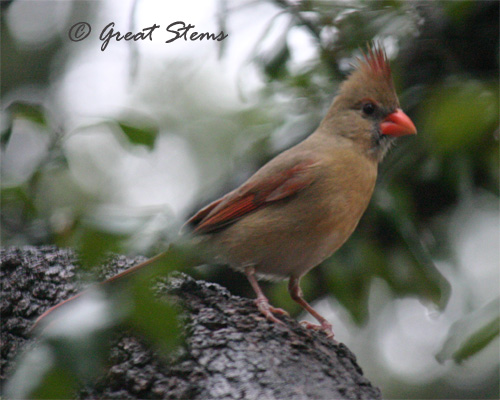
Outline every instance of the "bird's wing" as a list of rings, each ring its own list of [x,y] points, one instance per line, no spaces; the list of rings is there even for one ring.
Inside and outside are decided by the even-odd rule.
[[[314,181],[314,176],[310,168],[313,163],[310,159],[297,163],[291,167],[272,174],[272,177],[263,177],[262,175],[256,174],[240,187],[208,205],[199,211],[185,223],[190,225],[195,233],[207,233],[216,231],[226,226],[235,222],[247,214],[265,206],[272,202],[286,198],[294,194],[308,186]]]

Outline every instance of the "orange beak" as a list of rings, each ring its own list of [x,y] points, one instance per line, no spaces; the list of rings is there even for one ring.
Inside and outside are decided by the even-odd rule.
[[[413,134],[417,134],[417,129],[411,120],[399,107],[396,111],[390,114],[385,118],[381,124],[381,130],[383,135],[387,135],[396,137]]]

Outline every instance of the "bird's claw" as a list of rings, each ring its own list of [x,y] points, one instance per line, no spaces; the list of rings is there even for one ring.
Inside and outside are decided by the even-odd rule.
[[[316,324],[306,321],[302,321],[299,323],[305,327],[305,328],[314,330],[318,331],[322,331],[326,334],[327,338],[332,339],[334,338],[334,334],[333,332],[332,325],[326,321],[324,321],[320,324]]]
[[[289,316],[289,314],[286,310],[279,308],[274,307],[269,304],[268,303],[269,309],[273,314],[283,315],[284,316]]]
[[[288,312],[282,309],[271,306],[266,298],[259,298],[255,300],[255,303],[260,312],[266,317],[266,319],[272,322],[285,325],[281,320],[277,319],[273,314],[284,315],[289,316]]]

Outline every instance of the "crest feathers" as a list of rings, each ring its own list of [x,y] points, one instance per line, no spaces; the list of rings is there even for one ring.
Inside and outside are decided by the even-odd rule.
[[[376,44],[372,46],[368,45],[368,49],[366,53],[363,53],[363,57],[359,59],[360,69],[378,77],[381,77],[386,79],[391,80],[391,71],[387,56],[384,50],[381,45]]]

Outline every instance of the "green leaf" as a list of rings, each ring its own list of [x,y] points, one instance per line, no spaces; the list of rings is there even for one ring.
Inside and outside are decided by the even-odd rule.
[[[491,134],[498,125],[498,92],[492,87],[478,81],[468,80],[464,82],[448,84],[435,88],[423,111],[422,137],[428,142],[428,146],[431,151],[444,154],[459,151],[470,151],[476,143],[487,134]]]
[[[40,385],[29,395],[29,398],[38,399],[65,399],[74,398],[77,383],[75,377],[66,368],[57,367],[49,370],[42,380]]]
[[[198,253],[190,243],[178,243],[170,245],[169,249],[164,253],[154,257],[152,268],[148,268],[140,278],[135,280],[132,292],[133,311],[131,313],[129,318],[130,324],[140,331],[148,338],[165,354],[167,354],[178,347],[181,339],[179,324],[177,317],[180,309],[164,298],[159,299],[150,288],[150,275],[157,274],[165,275],[173,271],[178,271],[192,266],[200,265],[201,259]]]
[[[39,104],[23,102],[16,101],[12,103],[7,107],[7,111],[11,114],[13,120],[17,118],[27,119],[37,124],[41,125],[46,126],[47,124],[46,112],[43,106]]]
[[[80,126],[77,130],[84,131],[92,131],[97,127],[102,126],[113,129],[113,131],[124,136],[128,142],[134,145],[143,145],[147,147],[151,150],[154,148],[159,132],[159,126],[150,118],[144,116],[133,111],[126,117],[118,119],[120,120],[110,119],[104,119],[88,125]]]
[[[454,23],[458,24],[462,24],[464,19],[468,17],[474,10],[476,5],[474,0],[455,0],[453,1],[444,1],[440,3],[445,13],[452,19]]]
[[[84,226],[79,234],[81,236],[79,242],[79,247],[81,264],[84,269],[90,269],[102,263],[106,257],[111,253],[120,253],[123,247],[123,243],[127,236],[123,234],[118,234],[110,232],[91,226]]]
[[[22,209],[26,216],[31,217],[35,217],[37,214],[37,209],[33,198],[28,195],[24,186],[9,186],[7,187],[2,187],[0,193],[1,203],[5,211],[9,207]]]
[[[436,355],[436,359],[441,363],[452,358],[455,362],[459,363],[476,354],[498,337],[500,333],[500,298],[497,298],[482,308],[471,313],[453,324],[450,329],[446,340],[440,352]]]
[[[179,324],[177,317],[179,309],[164,299],[157,299],[150,288],[150,280],[138,280],[132,290],[133,310],[130,315],[129,320],[132,326],[136,328],[155,344],[157,348],[165,354],[170,353],[178,347],[181,338]]]
[[[133,125],[127,122],[118,122],[119,126],[129,141],[131,143],[135,145],[145,145],[151,150],[154,148],[159,131],[159,128],[156,126],[141,126]]]
[[[9,120],[8,126],[1,132],[0,137],[0,148],[4,151],[7,145],[10,140],[12,133],[12,124]]]
[[[262,60],[262,64],[264,68],[265,73],[272,79],[278,79],[283,78],[286,74],[286,63],[290,57],[290,53],[289,48],[285,40],[278,42]]]
[[[45,109],[39,104],[29,103],[16,101],[10,104],[6,109],[6,122],[0,135],[0,148],[5,149],[12,135],[12,127],[15,119],[25,119],[37,124],[44,126],[47,126],[47,120],[45,114]]]
[[[3,387],[3,393],[7,398],[18,399],[65,399],[74,398],[74,391],[76,387],[76,381],[75,377],[71,372],[57,364],[53,350],[45,341],[41,341],[34,347],[32,346],[28,349],[18,358],[16,370]]]

